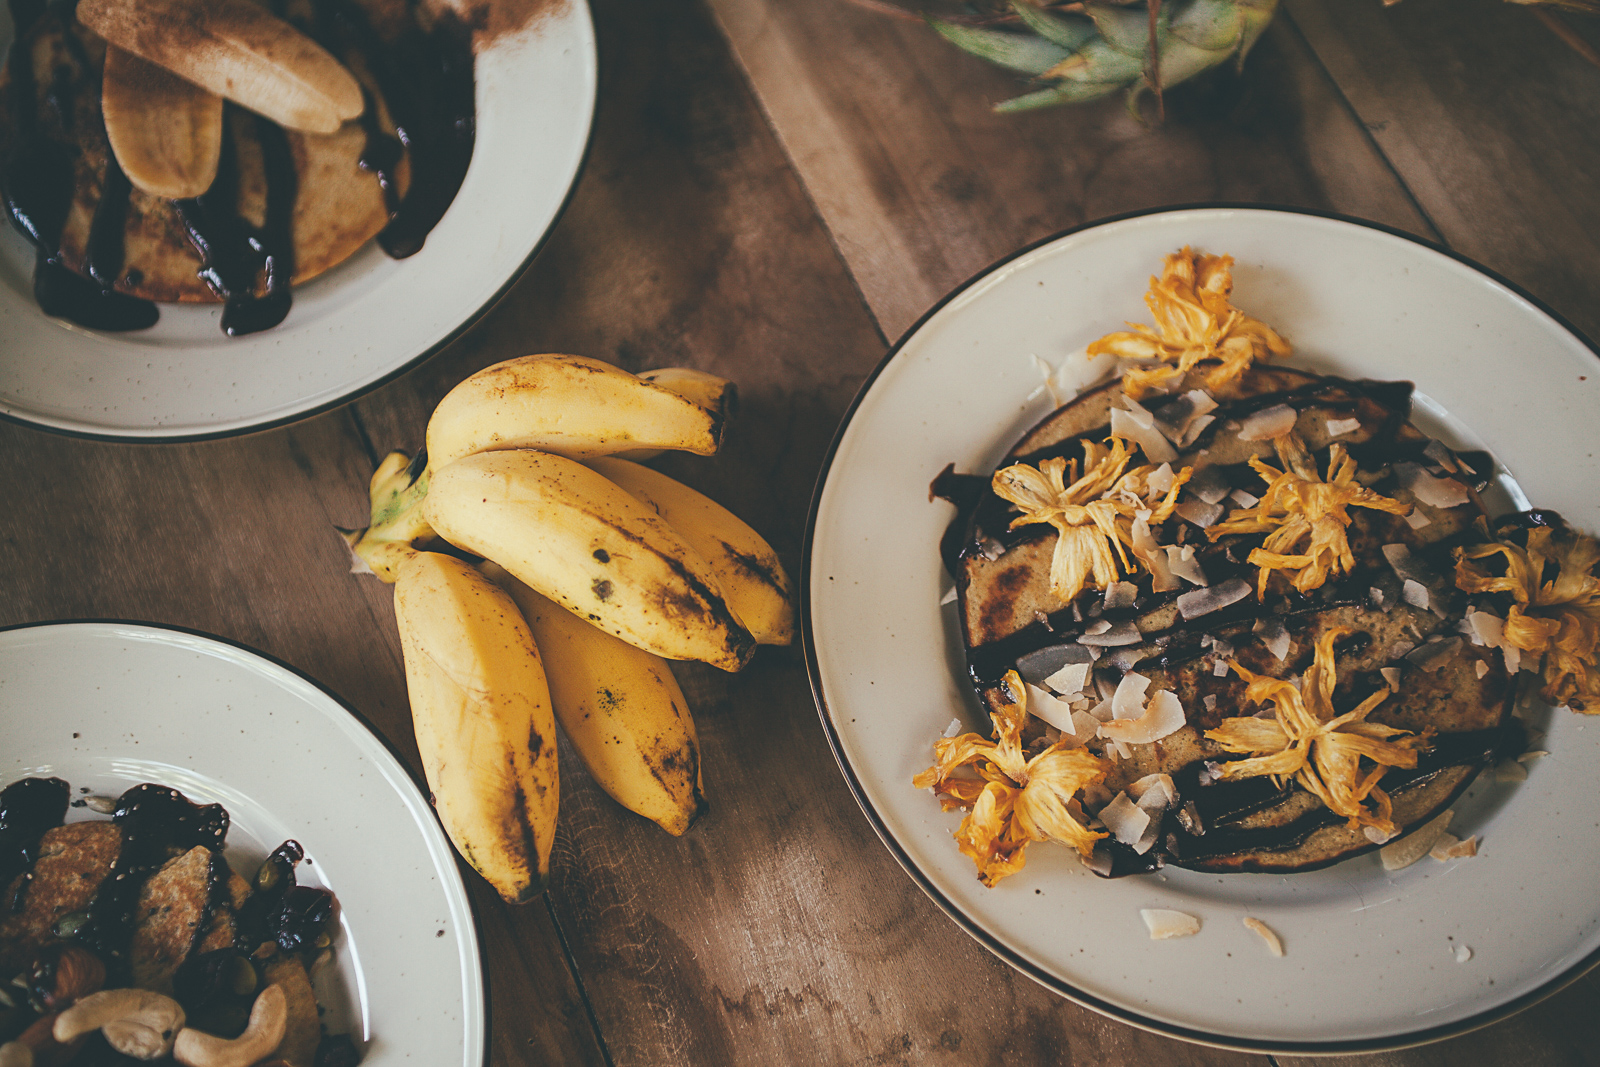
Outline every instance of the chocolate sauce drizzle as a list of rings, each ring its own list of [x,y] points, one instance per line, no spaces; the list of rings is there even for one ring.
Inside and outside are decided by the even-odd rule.
[[[78,69],[63,66],[54,72],[44,101],[70,132],[75,101],[81,92],[99,93],[98,76],[72,29],[74,0],[9,0],[17,35],[7,56],[11,82],[4,103],[14,122],[15,140],[0,167],[0,192],[13,223],[36,247],[35,296],[44,312],[96,330],[121,331],[149,328],[160,319],[156,304],[114,290],[125,265],[124,232],[132,187],[110,150],[88,238],[85,278],[60,263],[61,238],[73,201],[78,150],[45,135],[30,43],[48,18],[59,20]],[[350,0],[313,0],[310,35],[337,57],[356,52],[377,83],[397,128],[393,136],[380,125],[375,98],[364,89],[366,107],[360,120],[366,138],[359,164],[380,184],[390,218],[377,240],[388,255],[400,259],[416,253],[454,200],[470,163],[475,136],[475,84],[471,27],[446,11],[425,31],[412,0],[409,24],[394,44],[381,43],[361,9]],[[292,226],[298,182],[292,149],[283,127],[229,105],[224,118],[224,144],[216,182],[200,197],[174,202],[186,236],[203,261],[199,274],[224,302],[222,327],[227,336],[241,336],[277,326],[289,314],[295,259]],[[264,225],[256,228],[240,215],[238,162],[233,142],[234,122],[250,123],[262,149],[267,204]],[[405,196],[399,194],[398,167],[408,152],[411,176]],[[286,3],[275,0],[274,10],[284,18]]]
[[[11,880],[31,868],[41,838],[45,832],[62,824],[70,798],[70,786],[60,778],[26,778],[13,783],[0,792],[0,891],[10,884]],[[17,902],[7,901],[4,910],[14,910]]]

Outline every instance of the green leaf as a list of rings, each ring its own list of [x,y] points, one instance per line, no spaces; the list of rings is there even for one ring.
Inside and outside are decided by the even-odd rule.
[[[1049,76],[1069,79],[1076,82],[1107,83],[1114,85],[1125,85],[1143,74],[1143,54],[1132,56],[1113,47],[1102,38],[1092,40],[1071,57],[1071,61],[1051,70]]]
[[[1085,5],[1085,9],[1099,31],[1102,38],[1113,48],[1125,55],[1137,58],[1142,62],[1148,51],[1149,39],[1149,23],[1148,10],[1143,6],[1132,8],[1091,3]],[[1158,35],[1164,30],[1165,18],[1164,14],[1159,18]]]
[[[966,26],[930,17],[928,23],[949,41],[968,53],[1011,70],[1037,76],[1066,59],[1071,53],[1058,45],[1039,37],[992,29]]]
[[[1234,0],[1191,0],[1173,15],[1170,26],[1173,35],[1196,47],[1211,51],[1232,52],[1240,40],[1242,15],[1241,5]]]
[[[1159,75],[1163,88],[1171,87],[1229,59],[1232,54],[1232,48],[1213,50],[1199,48],[1175,36],[1170,36],[1160,52]]]
[[[1243,60],[1272,19],[1277,9],[1277,0],[1268,0],[1262,3],[1241,3],[1241,12],[1244,24],[1238,49],[1239,62],[1242,66]]]
[[[1096,29],[1092,21],[1084,18],[1061,16],[1040,9],[1028,0],[1012,0],[1012,7],[1025,25],[1037,35],[1070,51],[1075,51],[1095,35]]]
[[[993,110],[998,113],[1013,113],[1090,100],[1110,94],[1121,87],[1121,83],[1072,82],[1063,82],[1052,88],[1040,90],[1007,100],[995,105]]]

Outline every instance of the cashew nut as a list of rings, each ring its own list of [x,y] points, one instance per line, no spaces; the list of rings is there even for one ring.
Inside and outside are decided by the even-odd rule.
[[[99,1026],[110,1045],[119,1052],[137,1059],[153,1060],[170,1052],[175,1038],[183,1026],[186,1017],[182,1007],[173,999],[145,990],[125,988],[94,993],[66,1010],[56,1019],[53,1029],[55,1040],[65,1043]]]
[[[13,1040],[0,1045],[0,1067],[34,1067],[34,1058],[31,1048],[19,1041]]]
[[[178,1035],[172,1051],[175,1059],[186,1067],[251,1067],[274,1052],[283,1039],[287,1023],[287,1002],[282,986],[274,984],[266,987],[255,1000],[246,1029],[237,1039],[229,1040],[192,1029],[184,1029]]]

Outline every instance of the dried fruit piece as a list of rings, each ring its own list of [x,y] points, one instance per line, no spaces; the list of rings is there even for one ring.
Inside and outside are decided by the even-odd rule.
[[[1276,933],[1260,920],[1252,917],[1246,917],[1242,919],[1242,924],[1262,938],[1271,954],[1276,957],[1283,957],[1285,953],[1281,940]]]
[[[1141,909],[1140,914],[1150,933],[1150,938],[1154,940],[1192,936],[1199,931],[1201,924],[1198,918],[1189,914],[1169,909]]]
[[[1156,366],[1130,368],[1123,375],[1123,387],[1128,396],[1139,399],[1181,378],[1204,359],[1216,359],[1222,362],[1205,377],[1205,385],[1212,389],[1238,378],[1255,360],[1288,356],[1291,346],[1269,327],[1237,310],[1230,304],[1232,257],[1200,254],[1187,247],[1165,258],[1161,276],[1151,278],[1146,300],[1157,325],[1153,327],[1130,323],[1131,331],[1108,334],[1088,346],[1088,356],[1108,354],[1125,359],[1159,361]]]

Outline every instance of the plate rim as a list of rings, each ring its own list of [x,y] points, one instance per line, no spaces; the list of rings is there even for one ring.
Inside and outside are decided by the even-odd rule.
[[[903,332],[866,377],[841,418],[822,461],[808,507],[798,583],[801,646],[813,699],[828,744],[851,792],[875,833],[901,867],[945,915],[989,952],[1036,983],[1081,1006],[1146,1031],[1205,1046],[1245,1052],[1293,1055],[1337,1055],[1399,1050],[1433,1043],[1490,1026],[1564,990],[1600,965],[1600,949],[1596,949],[1538,987],[1493,1008],[1452,1023],[1377,1038],[1302,1042],[1233,1037],[1160,1021],[1100,999],[1020,956],[963,913],[915,864],[871,804],[856,773],[846,757],[823,689],[812,615],[812,567],[819,509],[842,440],[878,379],[917,333],[949,304],[1015,260],[1062,239],[1103,226],[1152,216],[1200,211],[1256,211],[1330,220],[1400,238],[1445,256],[1491,280],[1546,315],[1583,345],[1600,364],[1600,346],[1538,297],[1484,265],[1437,242],[1382,223],[1326,210],[1234,201],[1199,201],[1142,209],[1093,219],[1049,234],[996,259],[948,291]]]
[[[510,272],[505,280],[482,304],[434,344],[378,378],[308,409],[223,430],[157,435],[138,432],[101,432],[37,421],[0,406],[0,421],[72,439],[137,444],[170,444],[220,440],[262,433],[305,421],[353,403],[389,384],[446,348],[493,310],[530,268],[565,215],[587,166],[594,141],[600,77],[598,42],[590,0],[566,0],[581,10],[589,68],[594,73],[590,80],[582,149],[559,205],[521,263]],[[215,636],[194,631],[198,636]]]
[[[429,792],[425,780],[401,755],[393,743],[362,713],[314,677],[284,660],[240,641],[199,629],[172,624],[116,617],[71,617],[58,619],[0,625],[0,635],[20,630],[98,626],[125,626],[195,637],[245,653],[289,673],[316,690],[349,716],[380,744],[419,795],[447,843],[449,838],[433,805],[428,802]],[[488,964],[482,948],[484,941],[481,919],[460,867],[460,858],[451,842],[452,868],[470,919],[473,945],[482,992],[481,1021],[482,1067],[489,1067],[492,1049],[492,994]]]

